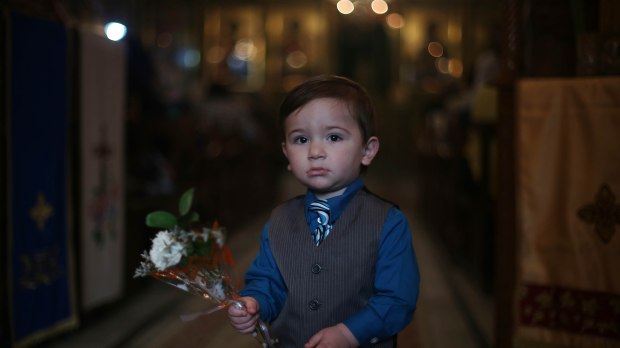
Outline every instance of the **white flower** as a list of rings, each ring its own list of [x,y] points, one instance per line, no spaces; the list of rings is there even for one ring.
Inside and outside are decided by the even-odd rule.
[[[220,248],[223,247],[225,240],[225,238],[223,232],[221,228],[219,228],[211,230],[211,236],[213,237]]]
[[[206,228],[203,227],[202,232],[200,235],[205,243],[206,242],[209,240],[209,235],[211,231],[210,229]]]
[[[167,231],[160,231],[153,240],[152,247],[149,253],[150,259],[155,266],[156,269],[161,271],[171,266],[178,264],[186,253],[185,245],[175,238],[171,232]]]
[[[140,261],[140,265],[135,271],[134,278],[147,276],[150,273],[154,270],[154,266],[150,259],[149,255],[145,250],[141,255],[144,261]]]

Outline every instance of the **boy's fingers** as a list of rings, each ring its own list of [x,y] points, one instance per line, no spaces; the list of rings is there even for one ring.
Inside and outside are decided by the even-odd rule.
[[[310,339],[304,346],[304,348],[310,348],[314,347],[319,343],[322,336],[322,334],[320,330],[317,334],[313,335]]]
[[[233,327],[242,333],[249,333],[253,331],[255,327],[258,320],[258,316],[253,316],[255,317],[241,318],[240,318],[236,320],[231,320],[231,323]]]
[[[251,317],[246,315],[247,316],[230,317],[230,320],[233,324],[240,325],[244,324],[251,321],[252,318]]]
[[[229,306],[228,311],[229,316],[234,317],[240,317],[248,315],[248,313],[244,308],[240,308],[235,306]]]
[[[236,300],[240,303],[233,303],[228,306],[228,315],[231,325],[238,331],[245,334],[253,332],[259,319],[258,311],[259,307],[258,303],[253,297],[243,297]]]
[[[258,311],[258,303],[254,298],[250,297],[243,297],[239,299],[240,302],[244,304],[246,312],[250,314],[256,314]]]

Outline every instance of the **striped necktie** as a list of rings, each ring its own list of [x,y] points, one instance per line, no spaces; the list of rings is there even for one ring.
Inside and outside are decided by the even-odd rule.
[[[320,199],[310,204],[309,210],[317,213],[318,215],[317,220],[318,224],[312,233],[313,240],[317,246],[327,237],[333,227],[330,223],[330,210],[328,202]]]

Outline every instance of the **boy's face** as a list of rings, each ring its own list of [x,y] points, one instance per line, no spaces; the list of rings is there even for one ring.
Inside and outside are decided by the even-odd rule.
[[[320,98],[312,101],[298,109],[288,116],[284,122],[285,139],[282,145],[283,152],[289,162],[288,168],[300,182],[312,190],[321,198],[328,198],[341,194],[351,182],[359,176],[361,165],[370,165],[379,148],[379,140],[374,136],[364,143],[357,122],[344,103],[336,99],[328,98]]]

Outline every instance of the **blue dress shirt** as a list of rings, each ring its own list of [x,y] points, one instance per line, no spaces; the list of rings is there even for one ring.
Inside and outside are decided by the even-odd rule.
[[[380,237],[374,283],[375,291],[365,307],[344,321],[346,325],[362,346],[368,344],[371,340],[389,338],[403,329],[411,320],[418,299],[420,278],[417,262],[412,243],[410,227],[404,214],[398,208],[391,208],[384,223]],[[279,314],[286,300],[288,291],[271,251],[268,236],[268,223],[262,230],[260,241],[260,251],[245,275],[245,287],[239,294],[253,297],[260,303],[260,318],[267,322],[272,322]],[[335,223],[355,194],[364,187],[363,180],[359,178],[350,184],[342,195],[328,199],[331,223]],[[311,233],[316,224],[315,213],[308,211],[309,204],[317,198],[310,189],[305,195],[306,219],[309,225],[308,238],[312,238]]]

